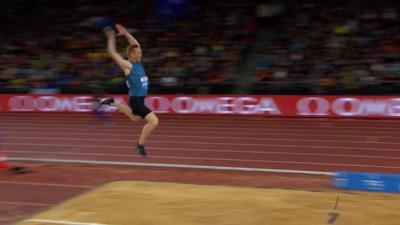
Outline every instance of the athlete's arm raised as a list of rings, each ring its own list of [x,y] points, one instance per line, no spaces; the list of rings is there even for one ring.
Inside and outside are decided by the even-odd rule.
[[[117,29],[119,33],[117,34],[120,36],[124,36],[128,42],[130,46],[131,45],[135,45],[139,46],[140,49],[140,45],[138,41],[128,32],[126,28],[119,24],[116,24],[116,29]]]
[[[129,74],[129,73],[131,69],[131,65],[128,60],[126,60],[117,52],[116,47],[116,40],[115,33],[110,26],[103,29],[103,30],[107,38],[107,51],[110,56],[114,61],[123,71],[125,75]]]

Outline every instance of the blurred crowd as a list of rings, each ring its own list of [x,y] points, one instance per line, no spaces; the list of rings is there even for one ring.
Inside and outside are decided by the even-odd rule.
[[[99,16],[105,16],[127,27],[143,46],[143,62],[151,82],[150,91],[155,92],[173,93],[178,92],[189,93],[227,91],[232,88],[233,75],[237,74],[243,54],[250,42],[256,28],[252,6],[233,1],[217,3],[206,1],[183,3],[176,7],[169,5],[181,1],[117,1],[63,0],[57,1],[35,0],[18,0],[14,1],[6,1],[7,6],[0,9],[1,19],[5,25],[2,29],[1,37],[4,51],[1,56],[0,73],[1,92],[47,92],[80,93],[89,91],[102,92],[127,93],[122,72],[111,60],[106,53],[106,41],[101,29],[93,28],[93,23]],[[117,45],[121,54],[125,55],[126,40],[119,38]]]
[[[255,63],[256,71],[256,82],[254,88],[256,93],[274,93],[279,92],[288,93],[345,94],[397,94],[400,87],[400,28],[399,24],[400,20],[399,13],[400,1],[359,1],[309,1],[292,5],[293,8],[288,7],[285,12],[276,19],[269,27],[266,37],[270,40],[264,43],[258,59]]]
[[[140,1],[70,0],[4,0],[0,9],[2,50],[0,57],[0,93],[127,93],[123,74],[107,55],[105,38],[101,30],[93,26],[93,21],[100,16],[105,16],[126,26],[143,46],[143,63],[150,79],[150,92],[155,93],[229,93],[237,91],[237,82],[247,82],[251,85],[243,91],[264,94],[344,94],[348,93],[363,94],[395,94],[400,86],[400,50],[399,3],[393,0],[373,1],[282,1],[278,4],[239,0],[224,1],[168,0]],[[123,55],[127,42],[121,37],[116,44]]]

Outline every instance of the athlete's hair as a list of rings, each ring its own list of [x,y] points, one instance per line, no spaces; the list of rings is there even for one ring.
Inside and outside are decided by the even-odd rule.
[[[131,55],[134,49],[138,48],[140,46],[136,44],[135,45],[131,45],[127,46],[126,50],[127,50],[128,55]]]

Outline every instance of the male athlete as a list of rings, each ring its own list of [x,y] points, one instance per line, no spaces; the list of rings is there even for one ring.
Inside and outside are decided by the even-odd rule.
[[[143,119],[147,122],[143,128],[137,144],[136,149],[140,155],[145,156],[147,155],[144,145],[146,140],[158,124],[158,119],[155,113],[146,107],[144,103],[144,100],[148,90],[148,78],[144,69],[141,63],[142,53],[140,45],[138,41],[121,25],[117,24],[116,28],[118,32],[117,36],[124,36],[130,45],[126,48],[128,56],[128,60],[124,59],[116,50],[116,35],[113,29],[109,27],[104,28],[103,30],[107,38],[107,52],[113,60],[123,71],[126,77],[126,82],[129,89],[129,106],[116,102],[115,102],[113,98],[104,98],[100,100],[100,104],[105,104],[117,107],[121,111],[133,121],[138,121]]]

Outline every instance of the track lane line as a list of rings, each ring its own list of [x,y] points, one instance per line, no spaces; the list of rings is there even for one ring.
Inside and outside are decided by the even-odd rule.
[[[231,137],[236,135],[242,137],[244,133],[238,132],[231,132],[227,131],[223,132],[197,131],[191,131],[192,135],[186,135],[186,136],[191,137],[199,137],[195,134],[227,134]],[[125,134],[111,133],[98,133],[76,132],[68,132],[68,134],[77,135],[100,136],[121,136]],[[275,132],[246,132],[246,135],[264,135],[268,136],[269,135],[281,136],[283,135]],[[361,135],[351,135],[352,138],[367,138],[371,139],[376,138],[378,139],[389,138],[396,140],[400,140],[395,137],[381,137]],[[340,137],[349,138],[349,135],[331,134],[313,134],[312,137]],[[32,134],[32,132],[26,131],[5,131],[4,133],[5,135],[10,134]],[[65,135],[65,132],[35,132],[35,134],[58,135]],[[285,133],[285,136],[310,136],[312,135],[303,134],[299,133],[291,134]],[[181,133],[186,134],[189,132],[185,131],[168,130],[168,133]],[[159,135],[157,129],[152,136]],[[176,137],[183,137],[184,135],[170,135]],[[210,136],[203,136],[206,137],[215,137],[215,135]],[[400,143],[400,141],[396,141],[398,142],[393,143]],[[264,138],[263,136],[258,138]],[[237,138],[236,136],[232,138]]]
[[[369,128],[372,126],[364,126],[360,127],[351,125],[343,126],[324,125],[322,124],[316,126],[312,125],[282,124],[268,124],[270,123],[262,124],[244,124],[242,123],[238,124],[232,123],[227,124],[209,123],[208,125],[206,121],[202,123],[191,123],[183,124],[183,126],[190,126],[190,127],[194,126],[198,128],[206,128],[212,126],[220,125],[226,128],[256,128],[262,126],[265,128],[273,128],[278,127],[278,128],[282,127],[286,128],[290,127],[295,128],[319,128],[342,129],[352,129],[356,130]],[[43,122],[39,123],[19,122],[6,121],[8,122],[0,122],[0,126],[32,126],[43,125]],[[82,124],[90,126],[95,124],[87,120],[87,124],[81,123],[77,123],[75,124],[59,122],[50,124],[46,124],[46,126],[53,127],[62,125],[64,127],[74,127],[82,125]],[[141,123],[136,123],[128,121],[126,123],[115,125],[110,125],[113,126],[123,128],[129,128],[133,126],[139,125]],[[374,130],[381,131],[400,131],[400,127],[394,128],[396,127],[374,127]],[[171,123],[165,122],[165,127],[175,127],[176,123]]]
[[[72,225],[105,225],[107,224],[96,223],[71,221],[61,220],[57,220],[39,219],[31,219],[21,222],[23,223],[27,222],[31,222],[38,223],[36,222],[43,224],[55,224]]]
[[[396,159],[400,160],[400,157],[394,157],[374,155],[356,155],[334,154],[308,153],[304,152],[300,153],[278,152],[258,151],[241,151],[219,150],[204,150],[203,152],[229,153],[236,153],[263,154],[290,155],[313,156],[341,157],[356,158],[362,158],[385,159]],[[68,152],[40,151],[34,150],[30,151],[18,150],[11,150],[7,151],[8,154],[13,153],[20,153],[43,154],[53,154],[58,155],[56,154],[65,155],[82,155],[103,156],[130,157],[135,156],[134,153],[130,154],[103,153],[85,152]],[[174,149],[174,151],[186,151],[200,152],[196,150],[184,149],[179,149],[181,150]],[[152,157],[158,157],[169,156],[171,155],[152,155]],[[159,148],[150,148],[153,150]],[[0,184],[2,183],[0,180]]]
[[[173,115],[159,114],[158,116],[163,119],[167,121],[180,122],[198,122],[200,118],[203,121],[219,122],[224,123],[224,122],[229,123],[234,119],[244,121],[256,122],[260,122],[291,123],[302,123],[306,124],[313,123],[325,122],[346,123],[368,123],[387,124],[391,125],[398,122],[400,118],[385,119],[363,118],[334,118],[308,117],[285,117],[251,116],[236,115],[232,116],[220,115],[211,116],[197,115],[192,116],[186,115]],[[63,120],[67,119],[76,120],[96,120],[95,116],[89,114],[75,115],[71,114],[66,114],[62,115],[58,113],[46,113],[46,115],[39,115],[34,113],[30,113],[31,117],[29,119],[23,118],[22,119],[30,120],[34,119],[41,120]],[[107,114],[115,121],[127,121],[127,119],[124,115],[120,114]],[[5,115],[4,111],[3,114],[4,117],[8,116],[10,120],[13,119],[17,120],[21,117],[14,115]],[[66,118],[61,118],[63,116]]]
[[[66,184],[60,184],[44,182],[39,182],[41,183],[36,182],[32,182],[16,181],[0,181],[0,184],[14,185],[33,186],[46,186],[51,187],[76,188],[85,188],[83,189],[92,188],[96,186],[84,185]]]
[[[229,129],[232,130],[244,133],[249,132],[247,131],[262,132],[266,131],[273,132],[281,131],[285,132],[288,131],[296,132],[300,132],[304,134],[308,133],[311,134],[314,132],[321,133],[321,132],[350,133],[356,133],[385,134],[398,134],[398,131],[387,131],[361,130],[343,130],[311,129],[288,129],[276,128],[272,129],[264,128],[241,128],[235,127]],[[57,130],[80,131],[88,131],[99,130],[98,128],[90,127],[85,128],[81,126],[77,125],[73,127],[68,128],[62,127],[47,127],[43,126],[29,127],[20,125],[22,126],[13,126],[1,127],[6,130],[14,130],[22,130],[26,131],[28,130],[33,132],[36,130]],[[163,131],[168,132],[168,130],[175,130],[177,129],[184,130],[188,132],[202,130],[214,131],[218,131],[222,132],[227,128],[204,127],[201,129],[197,127],[193,126],[168,126],[170,127],[163,126],[158,127],[158,131]],[[101,131],[106,132],[112,132],[114,131],[131,133],[135,129],[142,129],[142,126],[132,127],[133,128],[128,129],[102,128]]]
[[[303,139],[281,138],[274,138],[262,137],[258,138],[246,137],[228,137],[224,136],[220,137],[212,136],[199,137],[194,135],[165,135],[155,134],[151,137],[158,138],[156,137],[178,138],[178,137],[185,138],[209,139],[214,139],[219,140],[223,139],[242,140],[249,140],[282,141],[310,142],[317,142],[322,141],[332,143],[336,143],[339,141],[331,140],[312,139],[308,139],[302,138]],[[17,136],[19,137],[11,136],[13,137],[4,136],[3,138],[8,140],[12,140],[31,139],[38,140],[38,138],[44,138],[41,140],[77,140],[94,141],[92,142],[99,141],[104,141],[104,138],[99,138],[65,137],[51,137],[47,136],[45,137],[41,136],[42,132],[37,132],[34,134],[40,134],[37,136],[29,135]],[[340,143],[349,143],[372,144],[394,144],[394,145],[398,144],[400,148],[400,142],[389,142],[371,141],[341,140]],[[120,142],[129,141],[129,142],[133,141],[132,138],[126,139],[117,138],[113,138],[112,141],[122,141]],[[60,131],[59,134],[63,134]],[[55,134],[53,133],[47,133],[50,134]],[[215,142],[209,142],[212,143],[217,143]],[[108,134],[103,134],[106,135]]]
[[[163,163],[147,163],[137,162],[115,161],[95,160],[65,159],[43,158],[21,157],[7,157],[7,160],[18,161],[52,162],[76,163],[89,164],[93,164],[124,165],[141,166],[154,167],[160,167],[183,168],[214,169],[214,167],[221,168],[224,170],[235,170],[231,168],[243,168],[241,167],[235,167],[215,166],[201,165],[185,164]],[[307,165],[330,166],[337,166],[371,168],[400,169],[400,166],[392,166],[357,164],[328,163],[312,162],[289,161],[281,160],[241,160],[237,159],[205,158],[174,157],[162,157],[162,159],[175,159],[190,160],[194,161],[197,160],[201,160],[229,162],[251,162],[264,163],[287,164]],[[270,168],[258,168],[266,171]],[[257,169],[255,168],[249,168],[252,169]]]
[[[319,146],[297,145],[274,144],[252,144],[253,146],[266,147],[285,147],[300,148],[331,149],[336,149],[359,150],[371,150],[382,151],[399,152],[400,149],[378,148],[351,147],[331,146]],[[121,148],[125,148],[132,149],[132,146],[126,146],[104,145],[98,145],[76,144],[61,144],[57,143],[57,144],[34,143],[7,142],[3,142],[4,145],[17,145],[40,146],[53,146],[76,147],[84,147],[105,148],[116,147]],[[167,141],[158,141],[153,140],[146,142],[150,144],[155,143],[162,143],[167,144],[172,143],[177,144],[175,143],[192,144],[199,144],[210,145],[210,143],[196,142],[191,142],[173,141],[175,142]],[[237,146],[237,144],[217,143],[211,143],[218,145],[232,145]],[[249,146],[245,144],[241,144],[244,146]]]
[[[40,203],[27,202],[11,201],[0,201],[0,205],[11,205],[16,206],[14,205],[23,206],[42,206],[47,207],[52,205],[54,204]]]
[[[260,172],[283,173],[305,174],[312,175],[326,175],[331,176],[335,173],[323,171],[293,170],[261,168],[235,167],[217,166],[196,165],[186,164],[177,164],[155,163],[150,163],[128,162],[101,161],[97,160],[76,160],[54,159],[40,159],[17,157],[7,157],[8,160],[17,161],[43,162],[61,163],[82,164],[108,165],[127,166],[155,167],[175,168],[196,169],[222,170],[229,171],[255,172]]]

